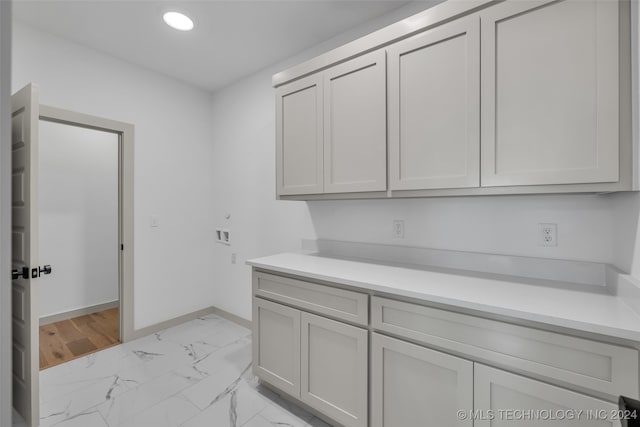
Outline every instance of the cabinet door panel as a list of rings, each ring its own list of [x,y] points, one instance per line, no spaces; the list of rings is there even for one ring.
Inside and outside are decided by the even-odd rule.
[[[482,186],[529,185],[616,182],[619,178],[619,122],[618,1],[575,0],[551,1],[506,2],[487,9],[482,14]]]
[[[390,189],[398,190],[474,187],[479,186],[480,148],[480,24],[478,16],[471,16],[436,28],[393,45],[388,49],[389,71],[389,119]]]
[[[368,338],[366,330],[317,316],[302,312],[301,317],[302,328],[301,339],[302,343],[301,354],[301,400],[347,427],[367,427],[368,369]]]
[[[386,191],[386,76],[385,51],[378,51],[355,59],[324,71],[325,108],[324,159],[324,193],[367,191]]]
[[[279,195],[310,194],[323,193],[323,177],[323,98],[321,73],[311,76],[278,88],[276,92],[276,148],[277,191]]]
[[[256,375],[267,382],[279,388],[294,397],[299,397],[300,393],[300,311],[278,304],[256,298],[253,299],[253,370]]]
[[[421,427],[428,425],[443,427],[469,427],[474,424],[471,419],[461,420],[457,415],[457,411],[462,409],[468,411],[473,408],[473,362],[440,352],[374,333],[372,337],[372,368],[371,373],[372,389],[372,427]]]
[[[475,427],[503,426],[560,427],[582,426],[599,427],[617,427],[620,422],[613,419],[601,419],[603,415],[609,416],[618,408],[614,404],[534,380],[476,363],[474,367],[474,400],[476,413],[486,415],[475,421]],[[531,415],[530,419],[523,419],[524,414],[521,410],[529,410]],[[561,420],[563,414],[574,413],[576,419],[571,419],[567,416]],[[493,413],[494,420],[489,419],[488,413]],[[555,419],[548,419],[553,414]]]

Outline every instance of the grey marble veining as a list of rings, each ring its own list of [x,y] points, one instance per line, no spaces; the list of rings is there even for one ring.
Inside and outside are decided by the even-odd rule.
[[[327,424],[260,385],[251,370],[251,334],[247,329],[214,315],[208,315],[149,336],[41,371],[41,427],[77,427],[264,427],[268,426],[323,427]],[[24,422],[15,413],[13,427],[25,427]]]

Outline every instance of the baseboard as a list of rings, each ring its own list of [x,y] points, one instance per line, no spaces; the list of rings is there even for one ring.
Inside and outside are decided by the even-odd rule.
[[[91,306],[70,311],[42,317],[38,320],[40,325],[46,325],[57,322],[102,311],[109,309],[119,307],[119,300],[109,302]]]
[[[134,340],[160,331],[166,329],[185,323],[210,314],[214,314],[219,316],[246,328],[251,329],[251,321],[238,316],[213,306],[196,311],[171,319],[133,331],[132,335],[127,341]]]
[[[199,310],[152,325],[139,329],[134,330],[127,341],[134,340],[149,335],[153,334],[162,330],[170,328],[210,314],[214,314],[214,310],[212,306],[204,309]]]
[[[213,313],[225,319],[244,327],[251,330],[252,328],[252,323],[251,321],[223,310],[216,307],[210,307],[213,309]]]
[[[283,400],[289,404],[295,405],[318,418],[323,421],[330,426],[339,425],[341,424],[336,424],[336,421],[319,411],[303,402],[298,398],[290,395],[265,381],[259,379],[260,386],[261,386],[270,391],[278,396]],[[276,402],[276,405],[280,406],[280,404]]]

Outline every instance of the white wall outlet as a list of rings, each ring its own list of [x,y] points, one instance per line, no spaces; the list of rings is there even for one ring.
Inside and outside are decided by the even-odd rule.
[[[150,218],[150,227],[158,227],[159,225],[159,219],[157,215],[151,215]]]
[[[393,220],[393,237],[396,238],[403,239],[404,237],[404,220]]]
[[[538,226],[538,242],[539,246],[554,247],[558,245],[557,238],[557,224],[553,223],[539,223]]]
[[[221,228],[216,228],[215,233],[216,233],[215,238],[216,238],[216,242],[221,243],[223,243],[222,230]]]

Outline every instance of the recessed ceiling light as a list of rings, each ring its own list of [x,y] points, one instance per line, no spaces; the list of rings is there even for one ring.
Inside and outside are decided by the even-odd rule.
[[[192,30],[194,26],[193,22],[190,18],[185,15],[181,13],[172,11],[173,12],[166,12],[163,16],[165,23],[175,29],[182,31],[187,31]]]

